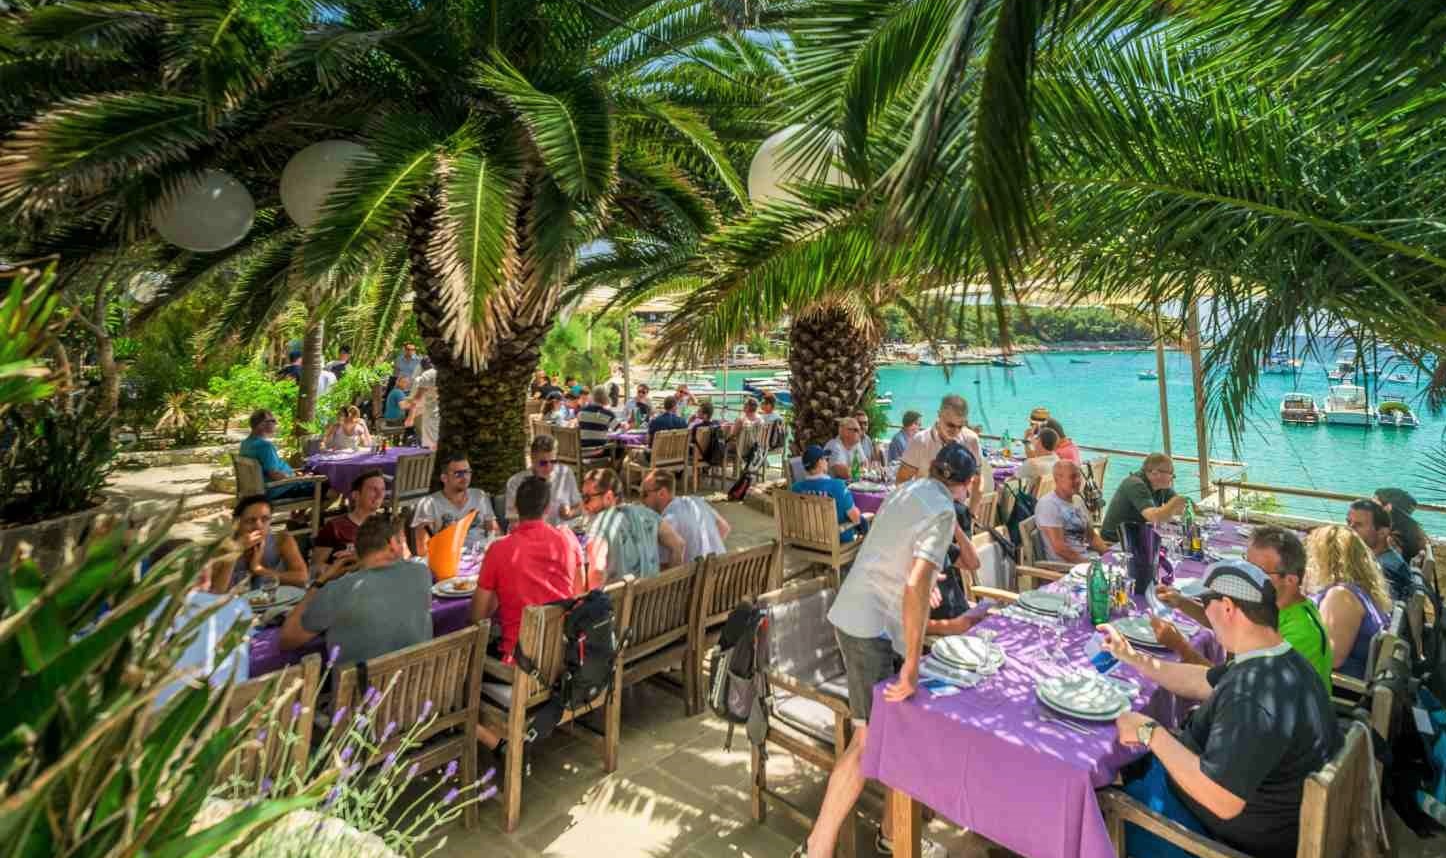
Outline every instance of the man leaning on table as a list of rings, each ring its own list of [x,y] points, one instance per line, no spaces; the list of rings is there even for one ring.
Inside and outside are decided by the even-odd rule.
[[[846,671],[850,713],[855,727],[850,744],[833,768],[818,818],[806,842],[795,850],[793,858],[824,858],[833,854],[840,826],[848,822],[864,784],[860,761],[867,741],[874,686],[894,675],[896,659],[903,658],[897,679],[884,690],[884,699],[891,704],[909,699],[916,691],[924,634],[960,634],[979,620],[970,613],[949,621],[929,621],[930,600],[934,579],[943,567],[955,528],[954,502],[961,499],[977,472],[976,460],[962,445],[950,442],[931,460],[926,477],[906,484],[885,500],[829,613]],[[877,843],[880,852],[891,852],[891,821],[886,811]],[[926,853],[938,846],[926,843]]]
[[[1223,561],[1212,566],[1205,579],[1204,606],[1217,638],[1233,658],[1224,665],[1212,667],[1167,661],[1138,652],[1110,625],[1101,625],[1105,650],[1180,698],[1203,701],[1176,734],[1138,712],[1128,712],[1117,719],[1118,738],[1125,745],[1147,747],[1153,755],[1126,773],[1125,791],[1160,814],[1257,858],[1289,858],[1296,854],[1304,780],[1331,759],[1339,744],[1333,708],[1326,690],[1312,679],[1315,669],[1278,633],[1275,587],[1264,571],[1248,561]],[[1148,832],[1128,826],[1126,851],[1135,858],[1157,858],[1183,853]]]
[[[1172,487],[1174,476],[1173,460],[1163,453],[1151,453],[1145,460],[1141,470],[1124,477],[1111,499],[1102,521],[1101,534],[1106,540],[1119,542],[1121,526],[1145,523],[1157,524],[1179,515],[1185,510],[1186,498],[1175,493]]]
[[[1332,690],[1333,651],[1328,632],[1314,601],[1306,597],[1302,588],[1306,563],[1306,552],[1300,540],[1293,532],[1277,526],[1257,526],[1251,534],[1244,559],[1263,571],[1271,581],[1276,600],[1278,632],[1315,670],[1327,694]],[[1210,667],[1209,660],[1194,650],[1179,632],[1163,620],[1156,618],[1150,620],[1160,641],[1187,662]],[[1172,587],[1157,587],[1156,594],[1162,602],[1208,627],[1211,622],[1201,602],[1186,598]]]

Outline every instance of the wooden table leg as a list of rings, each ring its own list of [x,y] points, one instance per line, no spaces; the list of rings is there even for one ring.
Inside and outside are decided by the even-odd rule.
[[[893,853],[894,858],[921,858],[922,816],[922,805],[907,794],[897,790],[890,790],[888,805],[893,822],[892,827]]]

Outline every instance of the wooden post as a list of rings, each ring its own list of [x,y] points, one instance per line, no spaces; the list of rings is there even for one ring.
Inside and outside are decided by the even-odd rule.
[[[625,309],[622,319],[623,380],[622,401],[625,409],[632,393],[630,359],[630,329],[631,313]]]
[[[1210,466],[1205,387],[1201,365],[1200,327],[1197,302],[1192,301],[1187,310],[1188,346],[1192,374],[1200,488],[1200,498],[1206,497],[1210,489]]]
[[[1162,442],[1163,452],[1168,456],[1172,454],[1171,434],[1166,381],[1166,364],[1162,330],[1160,325],[1159,314],[1157,305],[1155,315],[1155,330],[1156,334],[1155,351],[1157,378],[1162,434]]]

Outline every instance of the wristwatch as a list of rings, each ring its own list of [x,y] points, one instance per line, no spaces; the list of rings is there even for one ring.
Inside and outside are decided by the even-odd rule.
[[[1153,720],[1148,720],[1137,727],[1137,738],[1139,743],[1145,747],[1148,748],[1156,728],[1160,725]]]

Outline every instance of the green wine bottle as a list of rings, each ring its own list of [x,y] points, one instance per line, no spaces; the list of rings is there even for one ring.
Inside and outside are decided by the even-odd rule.
[[[1110,584],[1100,560],[1096,558],[1091,563],[1088,578],[1088,602],[1091,622],[1094,626],[1110,621]]]

